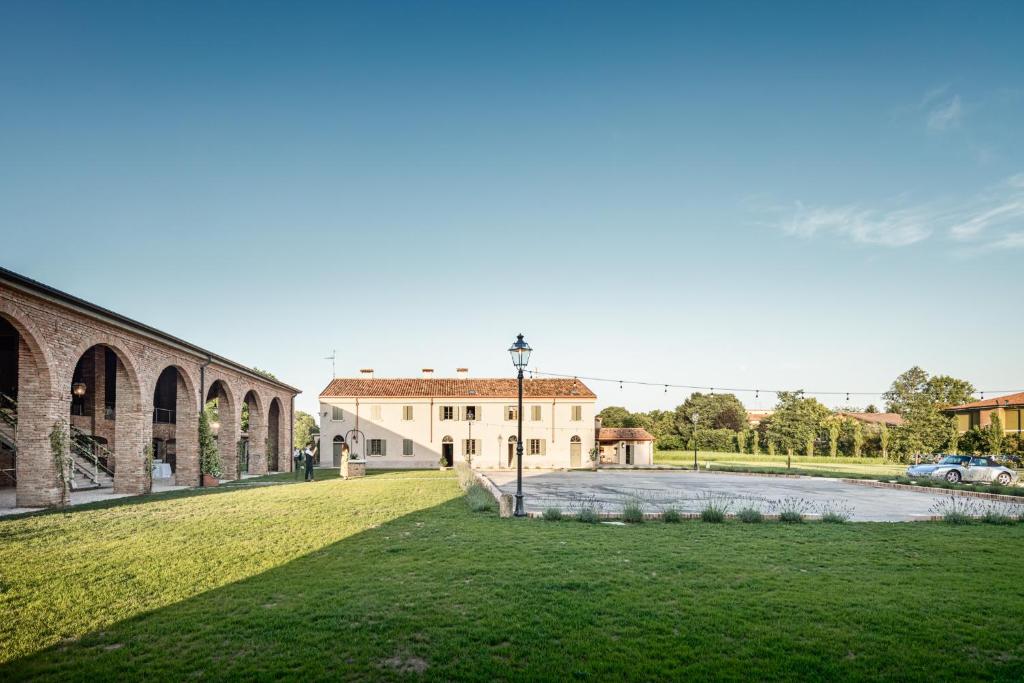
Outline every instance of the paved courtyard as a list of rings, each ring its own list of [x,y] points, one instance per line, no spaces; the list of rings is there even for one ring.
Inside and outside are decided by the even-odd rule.
[[[731,499],[733,512],[748,504],[757,505],[768,514],[772,501],[794,497],[809,501],[814,506],[809,513],[816,514],[821,503],[837,501],[851,508],[855,521],[908,521],[932,516],[929,508],[943,496],[938,494],[862,486],[835,479],[800,477],[739,476],[734,474],[679,471],[604,471],[595,472],[575,471],[524,471],[523,479],[524,497],[527,511],[540,511],[555,506],[569,512],[583,500],[592,501],[604,512],[620,512],[624,501],[638,497],[652,513],[672,505],[683,512],[699,512],[708,496]],[[486,471],[487,476],[504,492],[515,494],[515,471]]]

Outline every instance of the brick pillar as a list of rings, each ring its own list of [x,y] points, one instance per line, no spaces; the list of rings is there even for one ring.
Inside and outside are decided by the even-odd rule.
[[[262,413],[259,407],[254,402],[249,404],[249,426],[248,431],[249,453],[249,473],[264,474],[268,473],[267,444],[267,427],[266,418]]]
[[[177,379],[175,439],[176,441],[176,460],[175,483],[179,485],[198,486],[199,471],[198,452],[198,413],[195,407],[195,398],[188,390],[179,371]]]
[[[229,404],[225,397],[221,395],[218,406],[218,415],[220,426],[217,438],[217,445],[222,467],[222,479],[229,480],[234,480],[238,478],[237,470],[238,464],[238,439],[239,441],[241,415],[240,408]]]
[[[114,493],[138,494],[145,493],[148,489],[149,478],[144,471],[145,467],[144,447],[152,444],[152,395],[144,400],[138,393],[138,388],[133,386],[123,364],[119,358],[116,369],[115,434],[113,453],[115,457]]]
[[[16,472],[17,476],[16,503],[17,507],[47,507],[61,505],[64,499],[63,492],[58,484],[57,471],[51,450],[49,436],[54,424],[61,420],[68,421],[70,409],[70,390],[62,399],[50,395],[50,387],[43,385],[31,351],[23,338],[19,342],[18,379],[18,422],[15,437],[17,444]]]

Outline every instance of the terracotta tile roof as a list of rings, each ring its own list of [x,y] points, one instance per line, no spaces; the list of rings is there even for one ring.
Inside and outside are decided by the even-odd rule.
[[[857,412],[839,412],[840,415],[865,423],[880,424],[884,424],[888,426],[899,426],[903,424],[903,419],[901,415],[897,413],[879,413]]]
[[[774,410],[763,410],[761,411],[748,411],[747,416],[747,423],[758,423],[770,417],[774,412]]]
[[[968,403],[956,406],[945,408],[946,411],[954,411],[975,408],[979,408],[1003,406],[1005,404],[1009,406],[1020,406],[1024,405],[1024,392],[1021,392],[1012,394]]]
[[[598,431],[598,442],[636,441],[653,441],[654,437],[643,428],[600,428]]]
[[[376,379],[350,378],[336,378],[321,392],[320,397],[353,397],[392,398],[415,397],[454,398],[476,397],[487,398],[518,398],[516,378],[464,378],[380,378]],[[570,398],[595,399],[596,395],[583,383],[569,379],[525,379],[524,384],[524,398],[532,399],[543,398]]]

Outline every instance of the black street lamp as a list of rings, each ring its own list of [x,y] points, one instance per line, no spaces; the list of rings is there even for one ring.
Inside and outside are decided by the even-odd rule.
[[[517,485],[515,500],[514,516],[519,517],[526,516],[523,503],[522,480],[523,436],[522,432],[523,410],[523,388],[524,368],[527,366],[532,349],[524,339],[522,334],[518,334],[516,342],[508,349],[514,365],[518,371],[518,397],[517,420],[517,440],[516,444],[517,464]]]
[[[696,410],[692,415],[691,418],[693,425],[694,456],[694,471],[698,471],[698,451],[697,428],[700,416]]]

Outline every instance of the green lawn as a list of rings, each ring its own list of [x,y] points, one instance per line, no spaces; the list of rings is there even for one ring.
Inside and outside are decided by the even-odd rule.
[[[1020,559],[1024,554],[1024,525],[866,524],[646,524],[627,526],[498,519],[494,514],[470,513],[451,472],[380,473],[362,480],[270,485],[257,481],[200,493],[180,493],[0,521],[0,680],[49,679],[105,680],[270,679],[678,680],[691,679],[1024,679]]]
[[[907,465],[888,463],[879,458],[867,458],[807,456],[794,455],[791,460],[792,468],[815,474],[824,474],[897,476],[905,472]],[[757,455],[708,451],[698,451],[698,461],[702,469],[710,462],[712,469],[724,469],[731,468],[740,469],[751,468],[754,472],[759,467],[766,471],[786,467],[787,459],[785,454],[771,456],[766,454]],[[655,464],[693,467],[693,451],[655,451]]]

